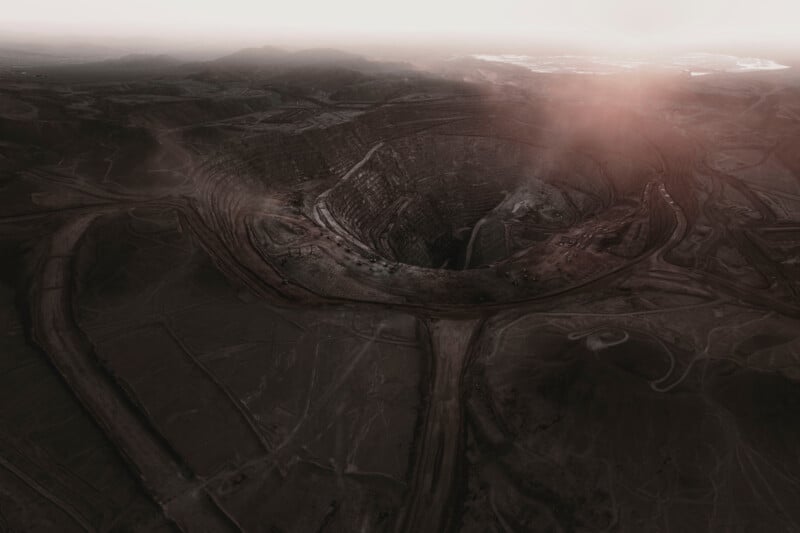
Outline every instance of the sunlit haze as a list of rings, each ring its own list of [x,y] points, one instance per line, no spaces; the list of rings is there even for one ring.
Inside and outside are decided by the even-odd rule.
[[[642,49],[671,46],[752,44],[785,45],[798,42],[796,23],[800,18],[800,4],[795,0],[678,0],[666,1],[616,0],[575,0],[543,1],[501,0],[485,3],[479,2],[411,0],[393,3],[356,0],[301,2],[284,2],[249,0],[145,0],[139,1],[63,0],[31,0],[7,3],[0,18],[0,33],[81,37],[154,38],[177,41],[202,39],[208,42],[282,42],[310,40],[331,43],[379,39],[395,45],[412,38],[513,44],[546,42]]]
[[[478,532],[643,533],[800,532],[800,0],[0,0],[0,531],[78,533],[109,531],[201,533],[474,533]]]

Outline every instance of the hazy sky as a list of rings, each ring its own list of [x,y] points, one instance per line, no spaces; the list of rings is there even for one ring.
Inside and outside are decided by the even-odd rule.
[[[271,36],[285,39],[291,36],[351,39],[381,37],[388,40],[400,35],[439,36],[527,42],[551,40],[590,44],[657,46],[667,44],[740,42],[774,44],[800,43],[800,0],[484,0],[398,0],[391,2],[376,0],[124,0],[9,0],[0,12],[0,30],[46,34],[76,34],[88,36],[154,36],[173,38],[196,38],[270,41]]]

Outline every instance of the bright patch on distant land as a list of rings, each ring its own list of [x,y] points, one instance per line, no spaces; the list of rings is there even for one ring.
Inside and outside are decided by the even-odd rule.
[[[540,56],[514,55],[510,54],[493,55],[477,54],[471,57],[485,61],[506,63],[527,68],[534,72],[564,74],[590,74],[603,75],[646,70],[669,70],[684,71],[693,76],[700,76],[713,73],[738,73],[758,71],[786,69],[790,67],[769,59],[705,53],[691,53],[660,59],[648,59],[625,57],[587,56],[572,55]]]

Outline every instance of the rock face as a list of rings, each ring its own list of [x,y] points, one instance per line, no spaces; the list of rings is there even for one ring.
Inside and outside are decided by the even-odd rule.
[[[296,53],[256,48],[213,62],[173,66],[174,60],[135,57],[99,64],[0,75],[0,531],[484,532],[489,531],[632,532],[658,531],[765,532],[800,530],[798,449],[800,273],[799,81],[788,73],[582,77],[537,75],[514,67],[455,60],[428,74],[327,51]],[[158,72],[139,68],[154,61]]]
[[[381,256],[398,262],[431,268],[446,267],[457,269],[464,266],[466,247],[474,225],[494,209],[504,197],[503,190],[512,188],[525,176],[520,159],[523,146],[517,143],[460,136],[438,136],[421,134],[381,145],[359,169],[341,180],[328,192],[327,201],[331,213],[347,231],[369,245]]]

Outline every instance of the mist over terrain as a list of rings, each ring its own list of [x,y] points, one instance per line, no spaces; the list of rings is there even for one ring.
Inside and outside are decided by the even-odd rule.
[[[800,359],[800,55],[793,27],[799,8],[783,0],[757,2],[496,2],[489,7],[416,1],[390,7],[354,0],[322,5],[231,2],[61,2],[30,0],[0,14],[0,531],[19,532],[539,532],[800,532]]]

